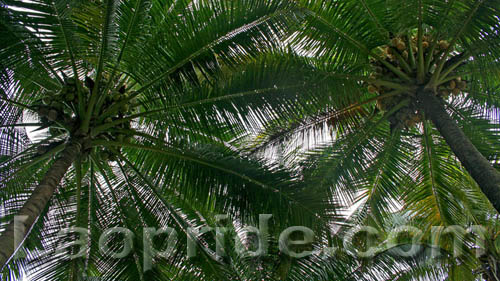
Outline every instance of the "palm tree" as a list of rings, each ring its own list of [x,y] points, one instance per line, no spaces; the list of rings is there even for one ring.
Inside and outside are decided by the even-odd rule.
[[[373,212],[381,212],[398,207],[397,201],[402,193],[406,199],[402,204],[416,209],[437,221],[451,217],[450,211],[458,214],[462,207],[457,198],[468,196],[468,191],[463,186],[469,183],[469,174],[494,208],[500,211],[500,176],[498,164],[499,140],[498,136],[499,102],[498,96],[499,46],[498,34],[499,26],[497,1],[340,1],[298,1],[297,13],[304,20],[292,30],[287,41],[291,47],[269,59],[267,72],[273,72],[273,65],[287,66],[289,72],[297,71],[303,73],[303,78],[294,82],[309,84],[310,90],[295,96],[299,109],[304,104],[308,107],[297,114],[267,120],[261,131],[248,137],[254,140],[248,148],[251,154],[278,146],[289,152],[315,139],[314,149],[317,155],[310,160],[310,175],[317,178],[316,186],[323,184],[334,188],[338,192],[361,189]],[[345,200],[351,199],[351,192],[343,195]]]
[[[0,265],[4,268],[3,280],[16,279],[22,269],[33,272],[39,280],[78,280],[83,276],[99,276],[106,280],[162,280],[169,279],[224,280],[229,269],[211,249],[214,237],[189,233],[189,228],[198,229],[218,223],[218,214],[229,214],[229,221],[243,225],[255,222],[257,214],[274,214],[276,228],[288,225],[314,225],[319,217],[326,219],[336,217],[334,205],[320,197],[311,197],[303,188],[297,175],[254,158],[242,157],[232,144],[267,110],[259,106],[267,103],[259,97],[273,88],[261,92],[247,91],[249,81],[261,74],[237,76],[232,73],[243,73],[238,64],[253,59],[263,49],[271,46],[287,27],[291,15],[287,1],[115,1],[28,1],[6,0],[2,2],[0,57],[1,63],[1,164],[2,232],[0,238]],[[132,230],[135,249],[144,249],[143,227],[171,227],[181,235],[173,255],[155,262],[164,265],[145,271],[144,252],[136,250],[121,260],[112,259],[107,253],[121,250],[112,247],[101,253],[97,240],[106,229],[118,226]],[[69,227],[86,228],[90,234],[89,249],[79,258],[68,258],[67,254],[76,254],[80,248],[59,239],[60,231]],[[202,249],[197,259],[187,259],[184,246],[190,238]],[[66,233],[67,242],[76,241],[76,233]],[[22,246],[25,257],[17,259],[13,256]],[[35,127],[36,136],[28,137],[27,130]],[[324,223],[316,227],[324,230]],[[120,240],[110,236],[111,242]]]
[[[298,1],[297,15],[303,18],[303,22],[290,32],[290,48],[270,56],[265,64],[267,76],[285,72],[296,73],[290,81],[277,82],[276,87],[283,90],[292,85],[308,85],[308,89],[303,88],[290,94],[293,98],[290,103],[300,109],[296,113],[267,119],[259,132],[247,136],[252,142],[247,146],[249,154],[283,154],[285,165],[297,167],[312,192],[327,189],[334,201],[346,204],[358,203],[353,219],[356,224],[364,224],[368,221],[382,229],[388,229],[387,218],[396,210],[404,210],[406,216],[418,218],[420,227],[429,235],[432,226],[485,224],[500,210],[498,163],[499,143],[498,54],[498,1],[315,1]],[[444,275],[457,274],[456,265],[450,262],[448,267],[443,265]],[[310,150],[305,156],[292,156],[305,148]],[[472,264],[493,267],[477,259]],[[476,268],[466,264],[465,271]]]

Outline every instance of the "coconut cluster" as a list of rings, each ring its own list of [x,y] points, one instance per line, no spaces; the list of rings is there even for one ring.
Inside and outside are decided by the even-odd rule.
[[[446,84],[439,86],[437,94],[440,96],[445,99],[452,95],[456,96],[461,94],[467,87],[467,82],[463,81],[461,77],[456,78],[450,81]]]
[[[91,78],[87,77],[84,82],[78,80],[72,77],[65,78],[63,87],[57,92],[48,91],[44,93],[42,98],[35,103],[34,107],[39,116],[43,128],[48,128],[51,135],[54,138],[68,137],[79,133],[81,122],[84,118],[78,115],[79,103],[83,101],[83,112],[85,113],[95,86],[95,82]],[[90,121],[91,128],[106,124],[110,124],[134,114],[138,105],[136,99],[129,96],[126,92],[125,86],[117,87],[111,89],[104,93],[108,81],[103,80],[100,84],[98,89],[99,93],[96,105],[100,109],[98,113],[94,113]],[[130,121],[125,121],[114,125],[104,132],[92,138],[123,143],[132,141],[132,126]],[[112,160],[116,159],[115,155],[108,149],[103,149],[99,154],[102,160]],[[114,108],[118,108],[110,116],[102,120],[101,116]],[[79,100],[78,95],[79,89],[81,93],[82,101]]]
[[[91,119],[91,126],[98,126],[104,124],[109,124],[127,117],[136,113],[138,104],[136,99],[129,96],[134,94],[132,93],[126,93],[126,89],[124,85],[110,90],[107,95],[103,96],[102,104],[103,104],[98,114],[98,116],[105,113],[114,106],[118,104],[121,104],[118,109],[113,115],[106,118],[101,122],[97,119]],[[104,140],[122,143],[128,143],[133,140],[132,131],[132,125],[130,121],[126,122],[122,122],[113,126],[111,129],[95,137]],[[112,151],[103,147],[99,153],[101,160],[106,161],[117,161],[117,155]],[[94,83],[90,78],[87,78],[85,83],[90,92],[93,91]],[[106,84],[106,82],[100,83],[99,92],[103,92]],[[121,152],[121,148],[117,147],[116,149],[119,154]]]
[[[67,78],[61,90],[57,92],[49,91],[45,92],[42,97],[35,105],[36,110],[42,123],[44,128],[49,128],[49,131],[52,137],[57,137],[71,132],[69,130],[76,126],[76,121],[74,107],[77,102],[77,81],[73,78]]]
[[[416,65],[418,48],[417,36],[410,37],[393,37],[388,45],[380,46],[377,50],[379,57],[399,71],[411,77],[416,77]],[[423,120],[422,115],[419,111],[415,100],[411,98],[411,102],[406,106],[393,113],[388,119],[391,125],[391,129],[395,129],[410,128],[415,126]],[[436,63],[451,46],[447,40],[433,41],[432,37],[425,34],[422,38],[422,46],[424,53],[424,59],[430,60],[429,71],[426,75],[430,75],[436,67]],[[375,80],[380,80],[398,83],[406,83],[396,73],[380,60],[372,59],[370,63],[372,67],[373,71],[369,78]],[[458,95],[467,88],[467,83],[459,77],[448,82],[438,87],[436,93],[440,98],[447,98],[451,95]],[[411,96],[409,93],[402,93],[382,98],[377,100],[377,108],[382,111],[389,111],[405,99]],[[379,85],[375,83],[366,84],[368,92],[377,94],[380,96],[395,90],[388,87]],[[453,53],[452,49],[449,53]]]

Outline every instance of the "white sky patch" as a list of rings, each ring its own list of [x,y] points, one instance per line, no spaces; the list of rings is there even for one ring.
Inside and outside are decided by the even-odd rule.
[[[29,126],[25,127],[28,138],[33,142],[38,142],[42,140],[48,136],[49,130],[47,129],[39,130],[39,127]],[[23,113],[23,118],[22,122],[25,123],[38,123],[40,119],[36,118],[31,112],[25,111]]]

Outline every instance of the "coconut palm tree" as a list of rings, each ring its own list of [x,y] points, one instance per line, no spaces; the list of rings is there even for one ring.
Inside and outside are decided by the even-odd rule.
[[[309,84],[309,89],[295,92],[292,100],[300,110],[296,114],[277,117],[267,121],[257,133],[247,136],[251,141],[247,146],[249,154],[270,154],[284,155],[285,166],[296,167],[314,190],[330,189],[330,197],[349,205],[357,202],[355,216],[359,225],[371,218],[382,229],[387,226],[384,222],[396,210],[405,210],[406,215],[418,218],[421,222],[419,226],[427,233],[435,226],[483,224],[496,215],[499,209],[499,120],[498,79],[499,67],[498,38],[499,22],[497,1],[311,1],[298,1],[297,15],[302,17],[303,22],[290,32],[290,48],[269,58],[266,70],[269,77],[274,72],[302,73],[294,78],[294,84]],[[310,152],[303,157],[289,157],[304,148]],[[291,84],[286,82],[275,86],[283,89]],[[476,265],[484,263],[475,259]]]
[[[225,260],[213,251],[214,236],[194,231],[220,223],[220,214],[228,214],[230,222],[240,227],[257,221],[257,214],[273,214],[276,228],[288,225],[308,225],[324,232],[326,224],[317,221],[337,217],[334,205],[322,196],[310,196],[299,183],[298,175],[254,158],[242,157],[233,144],[251,125],[268,113],[262,95],[276,89],[256,72],[246,76],[238,64],[255,59],[262,49],[271,47],[294,17],[286,1],[114,1],[27,1],[1,0],[1,39],[0,47],[1,75],[0,109],[1,113],[1,206],[0,265],[3,269],[3,280],[17,279],[22,270],[27,270],[40,280],[78,280],[86,276],[98,276],[105,280],[224,280],[230,271]],[[165,258],[152,257],[155,264],[164,264],[148,270],[143,249],[148,240],[143,231],[144,227],[168,227],[179,233],[173,254]],[[133,251],[121,259],[112,258],[108,254],[126,249],[118,245],[124,239],[131,239],[135,246]],[[201,249],[195,259],[187,259],[185,246],[189,239]],[[115,236],[104,231],[114,226],[130,230]],[[262,91],[255,91],[250,87],[252,79],[261,81]],[[74,245],[86,232],[90,241]],[[111,246],[99,247],[99,236]],[[166,239],[160,240],[158,246],[166,246]],[[83,234],[74,228],[86,229]]]
[[[316,150],[305,169],[317,179],[315,186],[328,185],[336,192],[362,190],[362,196],[372,212],[381,212],[400,207],[396,202],[404,197],[403,206],[410,207],[436,221],[449,220],[456,215],[463,215],[461,199],[471,195],[465,185],[470,183],[470,176],[496,210],[500,210],[500,176],[498,162],[499,145],[498,126],[500,101],[498,97],[499,74],[498,1],[354,1],[312,1],[298,1],[297,13],[304,20],[292,30],[288,39],[289,49],[268,61],[268,72],[272,72],[273,59],[277,65],[288,64],[290,73],[295,69],[303,73],[303,78],[295,82],[310,84],[310,91],[296,95],[297,105],[307,104],[309,108],[296,114],[269,120],[261,131],[249,137],[255,140],[248,147],[251,154],[278,146],[288,152],[316,140],[310,147]],[[342,195],[345,200],[351,199],[352,191]]]

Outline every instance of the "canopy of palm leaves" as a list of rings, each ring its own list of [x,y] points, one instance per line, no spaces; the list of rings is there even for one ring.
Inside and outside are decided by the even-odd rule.
[[[403,221],[419,226],[428,237],[433,226],[485,224],[495,233],[494,209],[427,115],[411,124],[396,118],[403,109],[413,109],[412,114],[424,113],[411,93],[424,84],[435,90],[451,91],[449,83],[467,82],[456,95],[435,97],[491,166],[497,164],[499,148],[499,12],[499,1],[460,0],[450,1],[425,0],[267,1],[238,0],[176,1],[141,0],[125,1],[29,1],[1,0],[0,60],[1,164],[2,230],[11,222],[43,178],[68,158],[61,183],[47,204],[43,204],[20,254],[26,257],[10,259],[1,279],[14,280],[26,269],[37,280],[78,280],[83,277],[98,277],[102,280],[305,280],[470,280],[491,272],[499,253],[491,250],[488,263],[467,254],[463,259],[446,258],[430,263],[425,248],[418,255],[403,260],[392,255],[403,243],[376,252],[372,260],[357,259],[339,238],[353,226],[370,225],[385,232],[401,222],[394,213],[402,213]],[[258,225],[258,214],[273,214],[269,254],[258,258],[236,254],[233,236],[245,237],[245,225]],[[310,227],[316,233],[315,255],[295,260],[280,253],[276,234],[294,224]],[[180,234],[172,256],[155,260],[151,270],[145,270],[143,228],[169,226]],[[127,257],[115,260],[99,250],[97,238],[108,228],[120,226],[132,230],[135,247]],[[89,228],[90,249],[82,258],[70,259],[66,255],[77,250],[59,237],[59,230],[70,227]],[[191,229],[220,225],[230,229],[226,236],[187,232]],[[196,258],[187,258],[186,242],[194,239],[200,250]],[[357,208],[347,221],[341,220],[341,210],[357,203]],[[25,128],[33,125],[41,132],[38,140],[28,138]],[[215,252],[215,243],[226,239],[226,256]],[[332,254],[324,254],[324,243],[346,249]],[[393,98],[393,105],[380,107],[381,101]],[[447,252],[451,245],[445,241],[439,246]],[[77,238],[66,234],[69,243]],[[27,115],[36,123],[25,122]],[[472,250],[474,245],[462,240]]]
[[[41,212],[24,244],[26,258],[11,259],[2,278],[14,280],[22,267],[41,280],[78,280],[83,276],[97,276],[107,280],[223,280],[246,270],[214,254],[212,234],[186,234],[189,229],[215,225],[218,214],[229,214],[229,222],[241,225],[253,224],[261,213],[274,215],[276,229],[286,225],[308,225],[323,213],[333,217],[332,207],[322,198],[308,198],[295,175],[257,160],[239,156],[231,143],[241,135],[251,119],[243,116],[259,114],[259,109],[237,100],[244,98],[248,81],[230,78],[230,73],[239,71],[239,64],[256,57],[261,49],[271,46],[286,28],[289,3],[278,1],[109,1],[3,1],[1,28],[2,91],[1,96],[2,124],[2,225],[10,224],[29,196],[35,197],[35,205]],[[174,254],[149,271],[143,270],[143,227],[167,227],[175,228],[180,238]],[[136,251],[124,259],[116,260],[99,251],[96,243],[104,230],[117,226],[128,228],[135,234]],[[83,258],[69,260],[59,248],[73,253],[77,247],[66,247],[57,232],[68,227],[89,228],[91,248]],[[48,183],[56,170],[63,177],[61,187],[57,189],[47,205],[36,201],[38,195],[51,187]],[[198,258],[190,261],[186,257],[185,243],[189,236],[202,248]],[[40,138],[32,141],[26,135],[25,126],[38,127]],[[23,116],[33,116],[35,124],[24,124]],[[35,185],[47,174],[49,178],[33,191]],[[254,96],[253,101],[260,104],[265,103]]]
[[[419,227],[429,232],[432,226],[482,224],[497,212],[488,201],[497,206],[498,200],[487,199],[469,173],[456,156],[458,151],[450,149],[450,138],[444,138],[442,128],[435,126],[436,120],[426,112],[418,92],[425,87],[438,95],[432,101],[447,113],[487,162],[487,167],[496,167],[496,176],[488,180],[497,183],[495,191],[498,195],[499,111],[498,89],[499,83],[499,1],[298,1],[297,11],[304,18],[289,34],[290,48],[268,60],[268,73],[285,71],[302,73],[302,80],[294,79],[296,84],[308,84],[308,90],[297,91],[293,103],[301,110],[297,113],[275,118],[266,122],[260,131],[249,135],[251,145],[246,144],[250,154],[261,155],[272,153],[289,156],[299,151],[310,151],[303,157],[284,157],[290,167],[298,167],[313,190],[328,189],[335,201],[347,204],[358,203],[352,219],[357,223],[366,222],[369,218],[382,229],[391,226],[386,224],[388,214],[398,210],[405,210],[405,215],[419,219]],[[277,85],[284,88],[290,84]],[[412,120],[406,116],[419,117]]]

